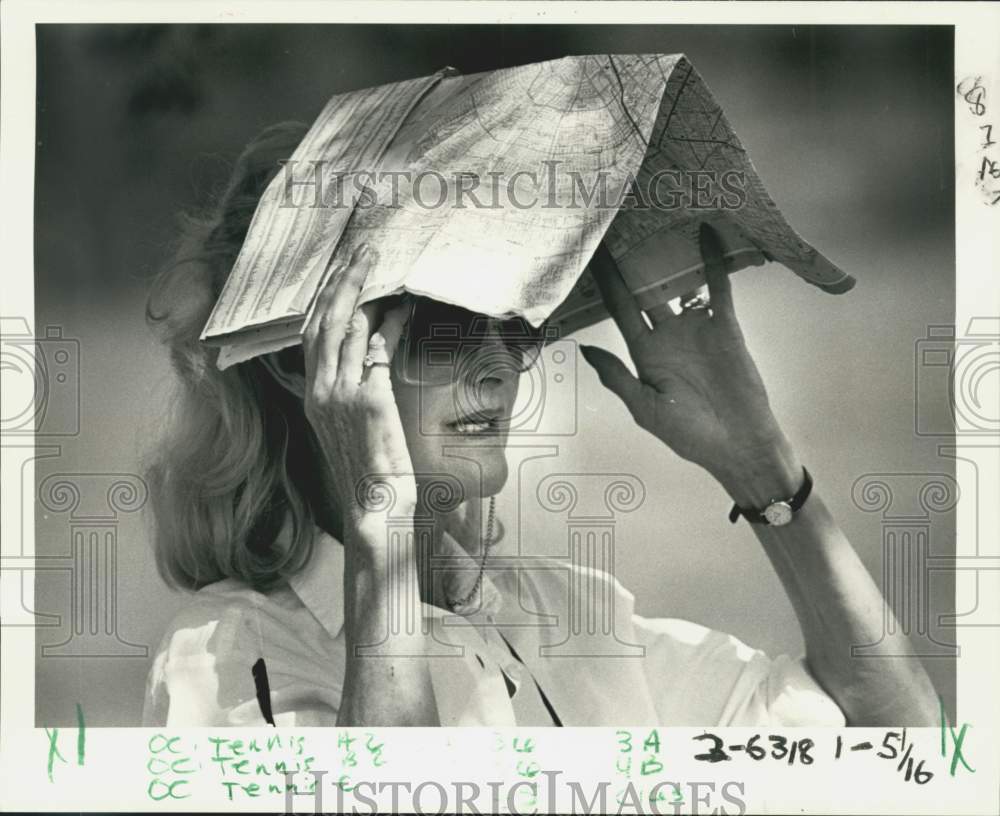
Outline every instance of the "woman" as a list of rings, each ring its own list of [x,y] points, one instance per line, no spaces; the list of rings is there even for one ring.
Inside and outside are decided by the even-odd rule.
[[[376,246],[360,250],[332,276],[306,326],[302,346],[219,371],[197,336],[244,239],[257,201],[281,159],[290,155],[305,129],[282,125],[265,132],[243,153],[213,219],[193,225],[188,243],[151,293],[148,315],[163,331],[183,388],[174,431],[150,469],[159,570],[172,584],[199,590],[169,627],[150,673],[144,717],[148,725],[612,725],[628,722],[701,725],[934,725],[937,697],[918,659],[907,655],[904,634],[882,635],[883,600],[774,418],[735,316],[725,264],[712,229],[704,227],[701,241],[711,299],[692,297],[678,316],[666,308],[645,320],[607,255],[600,249],[590,265],[635,364],[638,379],[613,355],[596,347],[581,349],[603,384],[621,398],[638,424],[682,457],[710,472],[752,525],[792,602],[806,641],[805,659],[770,658],[729,636],[683,621],[636,615],[631,594],[610,575],[546,559],[490,559],[499,534],[492,503],[484,526],[479,507],[507,481],[503,446],[521,371],[537,357],[541,341],[524,322],[496,320],[412,296],[356,306]],[[565,632],[568,605],[580,580],[613,600],[615,633]],[[462,344],[446,362],[429,365],[419,350],[440,322],[461,327]],[[851,645],[880,642],[883,658],[852,659]]]

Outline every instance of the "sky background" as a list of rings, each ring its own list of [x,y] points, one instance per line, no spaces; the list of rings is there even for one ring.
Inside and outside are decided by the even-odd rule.
[[[60,440],[61,454],[36,464],[38,484],[54,473],[138,474],[170,400],[170,367],[142,319],[149,277],[167,256],[178,212],[196,209],[222,183],[241,148],[263,127],[286,118],[310,122],[333,93],[424,75],[450,64],[467,73],[583,53],[685,53],[711,88],[773,197],[795,229],[859,282],[846,296],[825,295],[775,264],[741,271],[732,278],[737,311],[780,418],[826,501],[877,580],[881,580],[884,518],[853,503],[852,485],[867,474],[894,474],[900,513],[917,503],[906,487],[955,470],[953,462],[936,454],[939,440],[914,434],[914,412],[941,426],[949,409],[932,375],[915,365],[915,347],[930,325],[953,323],[954,291],[952,41],[951,28],[664,26],[219,26],[39,26],[37,30],[36,334],[53,325],[80,343],[80,433]],[[730,633],[772,654],[802,650],[797,624],[776,577],[747,525],[728,525],[728,498],[710,479],[640,430],[581,360],[574,393],[579,432],[573,437],[518,439],[517,444],[559,444],[559,459],[534,461],[501,495],[498,510],[511,528],[520,502],[522,547],[528,552],[565,553],[564,521],[539,509],[533,488],[547,472],[635,474],[646,486],[646,503],[616,527],[616,576],[635,595],[641,615],[686,618]],[[74,725],[79,701],[91,726],[138,724],[147,659],[38,657],[36,713],[39,725]],[[146,524],[141,512],[122,514],[116,526],[118,635],[153,652],[166,625],[186,597],[166,590],[155,574]],[[63,616],[64,626],[39,630],[39,646],[67,640],[71,596],[67,572],[38,572],[36,610]],[[52,556],[70,551],[67,514],[37,510],[37,551]],[[930,547],[934,555],[954,552],[954,516],[946,512],[931,516]],[[626,356],[624,344],[609,320],[575,337]],[[950,580],[945,576],[930,583],[931,620],[955,607]],[[954,695],[953,660],[924,661],[951,709]]]

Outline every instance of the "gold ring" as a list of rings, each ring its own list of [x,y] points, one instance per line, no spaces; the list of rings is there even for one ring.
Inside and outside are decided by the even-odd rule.
[[[383,350],[377,358],[370,353],[366,355],[363,361],[363,365],[365,369],[377,366],[390,366],[390,362],[384,350]]]

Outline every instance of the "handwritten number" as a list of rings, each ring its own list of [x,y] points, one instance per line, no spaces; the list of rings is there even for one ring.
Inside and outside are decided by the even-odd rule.
[[[897,739],[901,736],[899,732],[889,731],[884,736],[882,744],[883,748],[892,752],[889,754],[883,753],[881,750],[876,753],[880,758],[895,759],[898,754],[898,750],[894,745],[890,745],[890,740]]]
[[[694,759],[713,763],[721,761],[726,761],[732,758],[722,750],[723,742],[718,736],[709,733],[706,733],[693,737],[694,740],[709,740],[714,744],[708,752],[703,754],[695,755]]]
[[[957,90],[969,107],[970,112],[976,116],[983,116],[986,112],[985,100],[986,96],[986,89],[980,85],[981,77],[975,77],[972,81],[972,87],[967,89],[962,88],[969,80],[964,80],[958,85]]]
[[[373,745],[375,734],[371,732],[366,732],[366,748],[370,753],[373,766],[380,767],[385,764],[385,760],[382,754],[383,742]]]
[[[997,161],[983,157],[982,163],[978,177],[980,181],[985,181],[987,174],[992,178],[1000,178],[1000,166]]]
[[[772,754],[772,758],[779,760],[784,758],[788,754],[787,740],[784,736],[776,735],[769,736],[769,738],[773,746]]]
[[[534,749],[534,743],[532,737],[524,738],[523,744],[520,737],[515,737],[513,740],[513,749],[515,752],[524,753],[532,752]]]
[[[987,113],[986,99],[988,90],[982,85],[982,76],[971,76],[963,79],[956,87],[956,92],[964,101],[968,107],[969,112],[976,117],[984,117]],[[988,179],[1000,179],[1000,161],[984,156],[980,167],[976,174],[977,185],[982,187]],[[980,151],[985,151],[999,143],[992,138],[993,123],[987,123],[977,127],[983,132],[983,141],[979,147]],[[995,206],[1000,203],[1000,190],[994,189],[982,189],[982,194],[987,197],[988,206]]]

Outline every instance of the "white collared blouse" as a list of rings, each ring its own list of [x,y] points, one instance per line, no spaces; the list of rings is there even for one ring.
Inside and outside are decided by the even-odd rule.
[[[430,670],[441,725],[450,726],[721,726],[844,726],[843,712],[812,678],[803,660],[783,655],[773,659],[726,634],[678,619],[644,617],[634,612],[634,596],[608,573],[546,557],[517,560],[517,567],[488,565],[483,580],[481,602],[469,615],[422,603],[432,656]],[[265,725],[269,719],[279,726],[335,726],[344,680],[346,655],[343,600],[344,554],[342,543],[318,530],[312,562],[288,584],[265,594],[231,578],[202,588],[171,622],[155,657],[147,682],[143,719],[146,726],[220,726]],[[267,680],[263,687],[253,668],[263,658]],[[581,598],[596,599],[591,606],[581,606]]]

